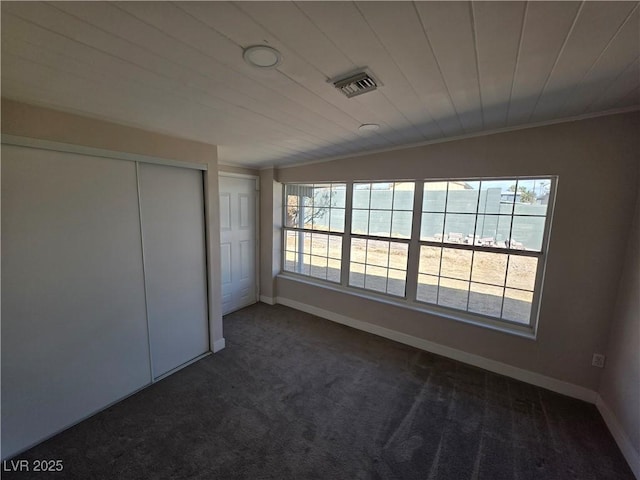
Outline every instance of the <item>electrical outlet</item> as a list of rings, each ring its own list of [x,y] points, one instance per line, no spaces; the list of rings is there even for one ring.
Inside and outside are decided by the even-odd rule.
[[[597,368],[602,368],[604,367],[605,359],[605,355],[601,354],[594,353],[592,359],[592,366],[599,367]]]

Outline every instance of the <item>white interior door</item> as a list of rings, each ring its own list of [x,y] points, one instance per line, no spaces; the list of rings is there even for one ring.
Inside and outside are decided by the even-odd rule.
[[[257,302],[256,227],[257,178],[249,177],[225,176],[222,172],[219,176],[221,237],[222,305],[223,315]]]
[[[154,379],[209,351],[206,276],[206,262],[204,232],[203,188],[202,171],[151,164],[139,164],[140,204],[149,333]]]

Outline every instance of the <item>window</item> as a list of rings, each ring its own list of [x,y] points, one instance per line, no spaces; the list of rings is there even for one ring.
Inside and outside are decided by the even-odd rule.
[[[375,295],[384,295],[396,302],[440,312],[465,320],[478,320],[494,324],[534,328],[542,285],[542,272],[545,259],[556,178],[516,178],[459,179],[392,182],[367,182],[285,185],[285,241],[284,270],[338,283],[343,287],[370,291]]]
[[[345,184],[329,183],[325,184],[298,184],[285,186],[284,219],[285,229],[284,270],[337,283],[341,282],[342,234],[344,232],[346,188]]]
[[[353,206],[351,220],[349,279],[349,285],[405,298],[409,240],[411,235],[414,195],[414,182],[397,183],[378,182],[376,183],[353,183]]]
[[[542,259],[551,179],[519,179],[505,180],[424,182],[421,218],[420,254],[416,300],[511,322],[530,325],[540,261]]]

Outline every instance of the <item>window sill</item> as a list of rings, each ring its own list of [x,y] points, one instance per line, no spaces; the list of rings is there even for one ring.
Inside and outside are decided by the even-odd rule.
[[[348,287],[288,272],[282,272],[277,275],[277,278],[300,283],[341,293],[356,297],[418,312],[452,320],[466,324],[532,340],[536,340],[536,333],[533,328],[527,325],[507,324],[503,322],[466,313],[435,306],[399,299],[352,287]]]

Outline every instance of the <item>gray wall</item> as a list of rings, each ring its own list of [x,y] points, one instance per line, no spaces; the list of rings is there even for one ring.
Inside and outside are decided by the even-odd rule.
[[[616,418],[635,451],[636,461],[640,460],[640,194],[636,203],[634,220],[629,238],[616,306],[612,320],[608,346],[606,351],[608,355],[599,390],[601,398]],[[636,467],[640,468],[640,461]]]
[[[535,341],[373,301],[278,277],[276,286],[278,296],[350,317],[591,389],[597,389],[602,371],[591,366],[592,353],[606,351],[608,333],[637,189],[639,116],[637,112],[535,128],[361,156],[277,170],[274,178],[281,182],[408,179],[530,175],[560,175],[537,337]],[[274,267],[271,256],[262,256],[262,271],[271,272]],[[271,212],[271,206],[262,204],[263,214]],[[268,196],[262,195],[262,202],[268,201]]]
[[[276,277],[279,272],[280,264],[282,213],[282,185],[275,180],[275,172],[273,168],[260,170],[260,284],[259,289],[261,298],[276,298]]]

